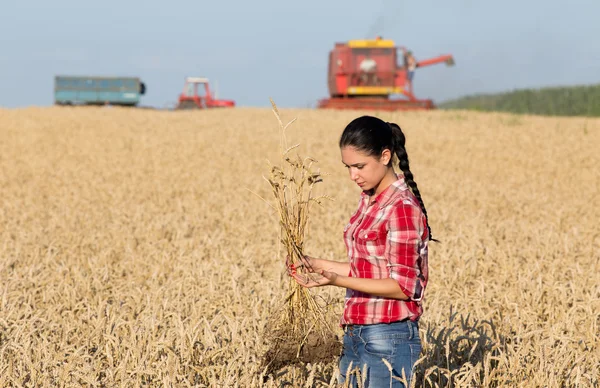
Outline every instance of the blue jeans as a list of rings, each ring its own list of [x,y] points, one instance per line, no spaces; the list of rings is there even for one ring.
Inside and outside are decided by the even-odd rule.
[[[414,365],[421,355],[421,342],[418,330],[418,323],[407,320],[388,324],[354,325],[344,329],[343,349],[339,364],[340,373],[339,384],[345,384],[348,378],[350,387],[358,387],[356,372],[347,377],[348,369],[351,363],[351,371],[358,369],[365,388],[393,387],[404,388],[409,386],[412,378]],[[408,384],[404,385],[401,381],[392,378],[392,372],[395,377],[403,378],[403,370]],[[392,369],[391,373],[382,359],[386,360]]]

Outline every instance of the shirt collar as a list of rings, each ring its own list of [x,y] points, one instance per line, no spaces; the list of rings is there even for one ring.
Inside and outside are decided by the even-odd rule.
[[[388,205],[399,195],[405,191],[409,189],[405,181],[404,176],[401,172],[399,175],[397,173],[398,179],[391,184],[384,190],[379,194],[373,198],[369,198],[368,194],[364,192],[361,193],[361,195],[367,202],[368,200],[368,205],[374,204],[376,202],[378,203],[380,208],[382,208]]]

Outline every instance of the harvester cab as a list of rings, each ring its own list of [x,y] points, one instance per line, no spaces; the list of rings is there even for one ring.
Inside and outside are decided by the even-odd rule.
[[[328,109],[347,109],[406,110],[429,109],[436,108],[431,100],[423,100],[416,98],[413,92],[413,77],[416,69],[444,62],[448,65],[454,65],[454,58],[450,55],[444,55],[426,60],[418,61],[411,52],[402,47],[397,46],[393,40],[378,38],[369,40],[353,40],[342,43],[336,43],[334,48],[329,52],[328,77],[329,98],[319,101],[318,107]],[[392,99],[391,96],[398,96],[402,99]],[[400,58],[402,64],[398,64]]]
[[[180,110],[199,109],[219,108],[234,107],[236,103],[232,100],[219,100],[211,92],[209,81],[207,78],[199,77],[186,77],[184,87],[182,92],[179,96],[178,102],[176,109]]]

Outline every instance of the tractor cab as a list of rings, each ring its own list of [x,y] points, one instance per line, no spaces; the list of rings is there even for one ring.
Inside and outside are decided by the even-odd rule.
[[[348,46],[350,50],[349,56],[352,73],[349,86],[375,87],[390,86],[394,86],[394,77],[396,69],[396,59],[394,42],[390,40],[385,40],[377,39],[375,40],[353,40],[348,42]]]

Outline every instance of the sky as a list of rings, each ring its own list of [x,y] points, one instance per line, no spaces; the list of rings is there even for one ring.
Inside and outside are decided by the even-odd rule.
[[[238,106],[268,107],[270,96],[281,107],[312,107],[328,93],[326,81],[328,53],[337,42],[382,36],[410,49],[419,60],[443,54],[452,54],[457,62],[453,68],[442,64],[417,70],[414,82],[415,95],[440,102],[465,95],[506,91],[520,88],[600,83],[600,0],[452,0],[405,1],[401,0],[302,0],[207,1],[105,0],[101,1],[59,0],[15,1],[1,0],[0,5],[0,107],[49,106],[53,104],[54,75],[139,76],[148,88],[141,104],[160,108],[173,107],[186,76],[209,77],[220,98],[233,99]]]

